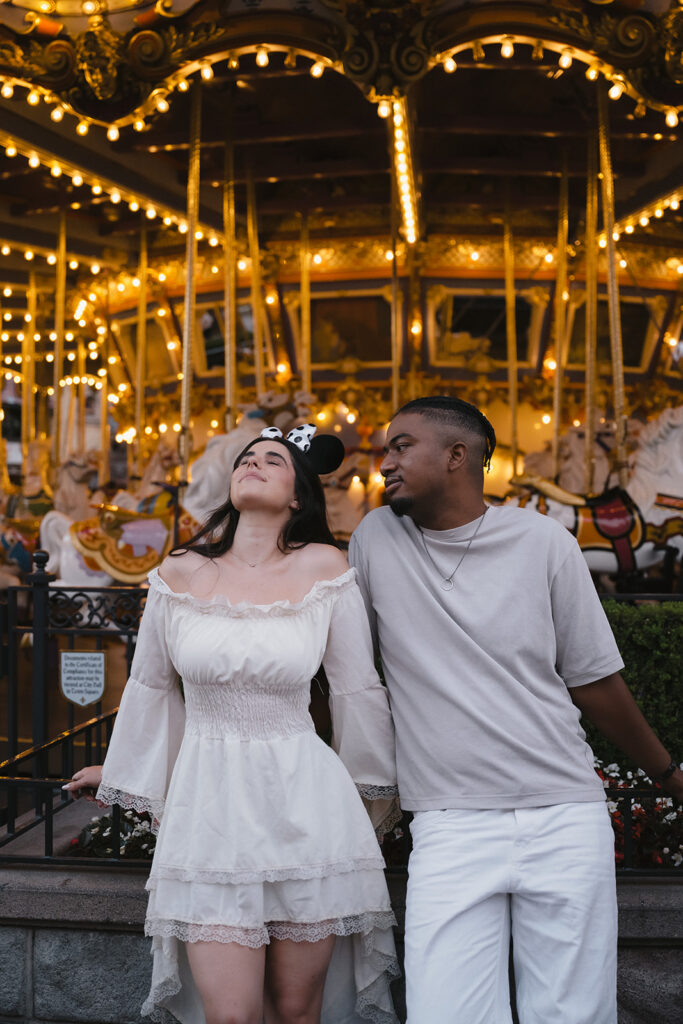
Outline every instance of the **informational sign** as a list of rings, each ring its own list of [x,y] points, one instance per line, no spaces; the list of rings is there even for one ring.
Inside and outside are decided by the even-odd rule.
[[[60,656],[60,684],[62,692],[66,698],[77,705],[84,706],[96,703],[103,696],[105,685],[105,652],[79,651],[61,651]]]

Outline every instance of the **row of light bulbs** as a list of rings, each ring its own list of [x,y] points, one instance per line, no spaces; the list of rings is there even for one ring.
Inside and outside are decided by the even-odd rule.
[[[114,206],[125,202],[131,212],[144,211],[146,217],[150,222],[160,217],[165,227],[177,229],[180,234],[187,234],[188,225],[185,219],[169,212],[159,210],[154,203],[143,197],[121,189],[112,184],[104,184],[96,178],[86,179],[86,174],[80,168],[68,167],[51,157],[41,158],[35,150],[21,150],[11,137],[5,144],[5,155],[11,159],[21,155],[25,156],[30,167],[35,170],[42,165],[49,168],[53,177],[69,176],[73,185],[78,188],[88,183],[94,197],[105,196]],[[196,240],[200,241],[206,238],[211,247],[218,246],[220,239],[217,233],[198,228],[195,233]],[[56,254],[47,251],[46,260],[53,266],[56,262]],[[95,260],[90,267],[94,274],[100,273],[101,265]],[[29,260],[35,257],[34,250],[26,249],[24,255]],[[72,269],[77,269],[78,261],[73,257],[68,264]],[[9,246],[3,246],[2,251],[5,255],[5,247],[9,253]]]
[[[201,81],[208,82],[214,78],[214,68],[211,59],[204,59],[188,68],[173,75],[161,86],[154,90],[139,110],[113,124],[75,114],[70,106],[59,100],[49,91],[13,78],[5,78],[0,87],[0,95],[5,99],[13,99],[17,88],[26,89],[25,97],[28,105],[35,107],[42,101],[51,106],[50,116],[54,123],[61,123],[68,112],[76,118],[75,132],[82,137],[88,134],[91,125],[96,124],[106,128],[107,139],[112,143],[119,140],[121,127],[131,126],[135,132],[144,132],[149,126],[147,118],[156,114],[165,114],[170,110],[169,95],[175,90],[184,94],[190,89],[191,76],[198,71]],[[238,70],[240,56],[250,52],[254,52],[256,65],[261,68],[268,67],[271,52],[282,51],[282,47],[259,45],[254,49],[245,51],[241,54],[231,54],[227,59],[227,67],[231,70]],[[309,74],[315,79],[319,79],[330,64],[328,60],[316,59],[309,65]],[[297,52],[289,48],[284,66],[296,66]],[[85,0],[91,4],[95,0]],[[226,59],[220,56],[217,61]],[[43,4],[51,0],[42,0]]]
[[[568,70],[576,59],[588,64],[584,75],[590,81],[597,81],[601,74],[611,83],[608,95],[613,100],[619,100],[629,89],[624,77],[594,59],[578,53],[572,47],[564,46],[559,49],[558,66],[563,70]],[[522,42],[528,45],[526,40],[516,40],[514,36],[506,35],[500,39],[500,54],[505,60],[514,57],[515,43]],[[660,104],[654,107],[664,113],[666,125],[671,128],[677,127],[679,120],[679,110],[675,107]],[[532,45],[532,59],[539,61],[543,59],[545,47],[558,53],[557,44],[550,44],[538,39]],[[458,69],[455,55],[458,51],[454,50],[438,59],[446,73],[453,73]],[[475,61],[482,60],[485,55],[483,44],[480,40],[476,40],[466,46],[471,47]],[[638,100],[636,111],[637,116],[644,116],[646,107],[643,100]],[[387,116],[380,111],[380,116]]]

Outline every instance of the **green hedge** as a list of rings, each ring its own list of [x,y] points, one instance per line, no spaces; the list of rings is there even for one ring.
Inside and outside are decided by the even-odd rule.
[[[605,600],[604,607],[625,664],[623,675],[646,718],[672,756],[679,760],[683,759],[683,602],[666,602],[635,607],[626,603]],[[606,764],[614,762],[631,769],[635,766],[612,744],[587,722],[587,738],[596,756]]]

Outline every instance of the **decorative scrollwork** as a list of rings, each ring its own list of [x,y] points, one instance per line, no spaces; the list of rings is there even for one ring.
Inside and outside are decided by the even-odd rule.
[[[132,65],[147,68],[153,68],[165,61],[168,55],[168,48],[166,40],[160,33],[150,30],[145,30],[137,33],[133,36],[128,45],[128,52]],[[176,35],[175,29],[172,34]]]
[[[683,84],[683,12],[679,5],[678,9],[670,11],[664,20],[665,33],[664,37],[665,43],[664,62],[670,78],[678,85]]]
[[[76,55],[73,47],[68,41],[59,39],[53,41],[46,46],[43,52],[43,62],[46,73],[52,77],[62,79],[66,79],[74,73],[76,66]]]
[[[57,630],[76,629],[105,629],[109,632],[127,634],[138,630],[147,593],[146,589],[136,588],[113,588],[89,589],[50,589],[49,610],[49,627]]]
[[[428,57],[425,49],[410,41],[404,45],[398,44],[395,51],[395,64],[401,75],[406,80],[418,78],[425,72],[428,62]]]
[[[623,19],[618,20],[613,38],[613,45],[617,44],[618,52],[630,58],[641,58],[651,47],[656,39],[654,24],[647,18],[639,15],[634,15]]]

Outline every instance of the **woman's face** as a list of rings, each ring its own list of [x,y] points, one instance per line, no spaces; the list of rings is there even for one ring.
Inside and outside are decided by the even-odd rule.
[[[285,445],[266,439],[253,444],[241,458],[232,475],[230,485],[230,497],[235,508],[240,512],[250,509],[281,511],[296,507],[295,486],[295,472],[291,457]]]

